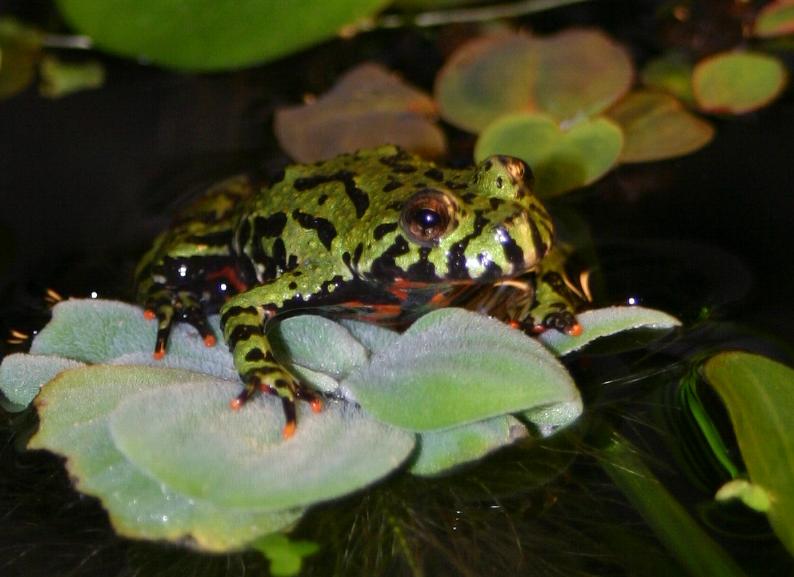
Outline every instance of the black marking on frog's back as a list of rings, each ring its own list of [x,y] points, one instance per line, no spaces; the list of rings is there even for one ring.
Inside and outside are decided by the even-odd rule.
[[[316,230],[319,239],[326,249],[330,251],[332,241],[337,235],[336,227],[327,219],[300,212],[297,208],[292,212],[292,218],[303,228]]]
[[[444,176],[443,172],[439,169],[434,167],[435,168],[431,168],[424,172],[425,176],[437,182],[441,182],[444,180]]]
[[[396,154],[389,156],[379,158],[379,161],[386,166],[393,172],[401,174],[409,174],[417,172],[417,168],[413,163],[412,165],[413,160],[410,155],[400,148]]]
[[[463,190],[469,187],[468,183],[464,182],[457,182],[449,180],[445,182],[445,185],[452,190]]]
[[[502,229],[501,242],[504,254],[508,262],[512,264],[515,271],[524,264],[524,257],[523,250],[506,230]],[[534,246],[540,246],[540,239],[534,224],[530,223],[533,233],[533,242]]]
[[[370,200],[368,194],[360,188],[356,186],[353,173],[346,171],[339,171],[329,175],[321,175],[296,178],[293,183],[293,187],[299,191],[303,191],[310,190],[324,184],[332,182],[338,182],[342,183],[344,190],[354,207],[357,218],[361,218],[368,209]]]
[[[382,189],[383,192],[390,192],[399,188],[404,184],[396,180],[392,179],[384,185]]]
[[[419,260],[408,267],[407,272],[408,279],[418,281],[430,282],[439,280],[435,270],[435,265],[428,260],[428,256],[432,249],[429,247],[421,247],[419,250]]]
[[[393,244],[372,262],[371,271],[374,277],[388,276],[392,276],[397,272],[402,270],[396,263],[396,258],[406,254],[411,250],[409,244],[403,236],[398,234],[395,238]]]
[[[282,234],[288,218],[284,212],[278,212],[266,217],[262,216],[255,217],[253,229],[255,238],[273,238],[278,237]]]
[[[387,234],[394,231],[399,226],[397,222],[392,222],[390,223],[383,223],[375,227],[373,231],[373,238],[376,240],[380,240]]]
[[[485,226],[490,222],[483,214],[483,210],[476,210],[474,223],[472,232],[464,237],[450,248],[447,258],[448,272],[448,277],[455,279],[465,279],[470,278],[470,274],[466,265],[466,257],[465,252],[471,240],[480,236]]]

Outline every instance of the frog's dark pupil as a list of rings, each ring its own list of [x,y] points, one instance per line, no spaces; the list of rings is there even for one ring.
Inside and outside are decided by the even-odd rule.
[[[436,211],[426,208],[421,208],[414,211],[413,220],[417,225],[426,230],[432,229],[438,226],[441,222],[441,216]]]

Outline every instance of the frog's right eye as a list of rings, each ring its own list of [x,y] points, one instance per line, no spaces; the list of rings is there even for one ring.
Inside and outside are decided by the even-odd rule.
[[[423,246],[434,246],[440,238],[449,232],[454,228],[456,204],[451,195],[441,190],[428,188],[420,191],[407,200],[403,207],[400,222],[401,226],[410,239]]]

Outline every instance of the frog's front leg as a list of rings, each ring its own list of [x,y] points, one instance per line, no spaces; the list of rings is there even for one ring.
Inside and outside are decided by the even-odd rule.
[[[224,337],[232,353],[235,366],[245,386],[243,392],[230,402],[233,409],[238,409],[258,391],[277,395],[281,399],[286,422],[282,435],[287,439],[294,434],[296,427],[295,401],[300,398],[309,401],[315,413],[321,410],[322,404],[318,396],[306,388],[280,363],[275,359],[271,345],[265,330],[266,324],[274,319],[277,313],[285,309],[286,304],[296,292],[301,275],[288,271],[268,284],[255,287],[228,300],[221,309],[221,326]]]
[[[582,329],[576,319],[576,312],[582,309],[588,301],[586,290],[573,284],[568,278],[565,271],[565,254],[560,249],[553,249],[540,264],[540,268],[532,274],[535,280],[530,284],[526,278],[527,290],[516,292],[508,315],[510,324],[519,328],[530,334],[538,334],[550,328],[574,336],[581,334]]]

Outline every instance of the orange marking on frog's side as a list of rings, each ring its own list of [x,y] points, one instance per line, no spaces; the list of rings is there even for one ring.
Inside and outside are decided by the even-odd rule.
[[[244,282],[240,278],[236,269],[230,266],[226,266],[207,274],[207,280],[226,279],[235,289],[239,293],[245,292],[248,288],[248,285]]]

